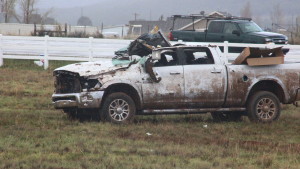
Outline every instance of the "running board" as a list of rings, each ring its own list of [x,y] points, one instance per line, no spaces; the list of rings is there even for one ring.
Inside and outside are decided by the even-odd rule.
[[[142,111],[142,113],[146,114],[150,113],[159,114],[178,113],[198,113],[215,112],[224,112],[241,111],[246,111],[246,108],[203,108],[199,109],[147,109]]]

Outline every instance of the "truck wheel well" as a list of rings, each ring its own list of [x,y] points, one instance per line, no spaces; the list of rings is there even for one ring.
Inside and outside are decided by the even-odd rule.
[[[122,83],[118,84],[115,84],[111,85],[107,88],[106,88],[103,99],[104,101],[106,97],[110,94],[116,92],[121,92],[125,93],[131,97],[134,101],[136,105],[136,107],[138,110],[141,109],[141,104],[139,95],[135,88],[127,84],[123,84]]]
[[[251,90],[248,96],[248,98],[247,100],[254,94],[258,91],[267,91],[271,92],[277,96],[280,101],[280,102],[284,102],[285,98],[284,94],[284,90],[282,88],[277,82],[269,80],[265,80],[267,81],[261,81],[254,85]]]

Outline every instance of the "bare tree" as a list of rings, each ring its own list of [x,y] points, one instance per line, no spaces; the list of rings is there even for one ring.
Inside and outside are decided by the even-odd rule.
[[[271,18],[272,24],[283,25],[284,25],[284,14],[280,6],[280,4],[276,4],[273,8],[273,10],[271,12]]]
[[[93,25],[91,19],[90,18],[85,16],[82,16],[78,19],[77,24],[79,26],[92,26]]]
[[[297,16],[296,19],[296,31],[298,36],[299,36],[300,30],[300,16]]]
[[[164,19],[164,15],[162,15],[159,17],[159,21],[163,21]]]
[[[45,20],[49,18],[49,15],[53,12],[54,8],[50,8],[50,9],[46,11],[46,12],[41,15],[42,19],[41,24],[44,24]]]
[[[3,9],[5,14],[4,18],[5,16],[5,23],[9,22],[10,18],[14,16],[15,16],[16,12],[15,14],[15,10],[16,0],[4,0],[3,5]]]
[[[20,7],[22,12],[22,18],[24,23],[28,24],[30,21],[32,15],[36,10],[35,6],[38,0],[19,0]]]
[[[244,17],[251,18],[252,16],[251,5],[249,1],[248,1],[242,9],[240,13],[242,17]]]
[[[257,23],[256,24],[260,25],[258,26],[264,26],[262,25],[263,23],[262,19],[260,15],[256,15],[253,20]]]

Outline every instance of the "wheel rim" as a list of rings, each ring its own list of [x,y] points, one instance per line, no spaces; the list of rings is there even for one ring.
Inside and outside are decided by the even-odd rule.
[[[272,99],[268,98],[262,98],[258,103],[256,108],[258,116],[262,119],[268,120],[273,118],[276,113],[276,105],[274,101]]]
[[[115,99],[117,100],[113,100],[109,106],[109,113],[112,119],[113,119],[117,121],[122,121],[126,119],[128,117],[130,109],[129,110],[129,105],[125,100],[121,99]]]

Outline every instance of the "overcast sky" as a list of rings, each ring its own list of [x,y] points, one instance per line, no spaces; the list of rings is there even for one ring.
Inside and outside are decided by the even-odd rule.
[[[280,9],[284,16],[284,20],[294,21],[297,16],[300,16],[300,11],[299,13],[300,5],[299,0],[230,0],[38,0],[37,9],[38,7],[38,13],[44,13],[48,9],[53,8],[52,13],[48,16],[55,18],[60,23],[77,24],[78,19],[83,15],[89,17],[92,21],[94,25],[100,25],[104,22],[104,25],[109,25],[128,24],[128,21],[134,19],[134,14],[137,13],[138,15],[137,19],[158,20],[162,14],[165,18],[177,14],[182,14],[184,15],[201,13],[199,11],[204,11],[208,14],[214,11],[219,11],[228,12],[235,16],[239,16],[241,11],[249,1],[251,6],[252,16],[263,27],[267,26],[271,24],[270,16],[271,12],[275,10],[275,5],[279,5]]]
[[[103,0],[38,0],[38,8],[52,8],[50,7],[59,8],[67,8],[74,7],[85,6],[95,4],[100,2]]]

